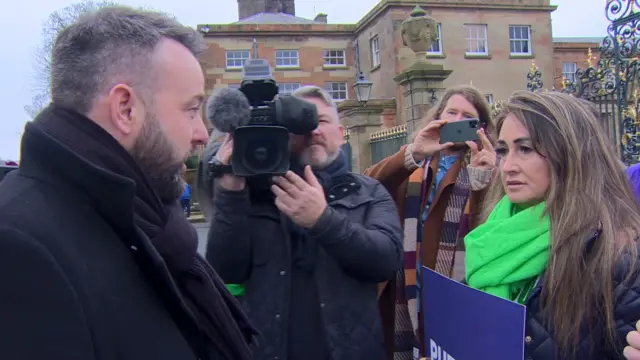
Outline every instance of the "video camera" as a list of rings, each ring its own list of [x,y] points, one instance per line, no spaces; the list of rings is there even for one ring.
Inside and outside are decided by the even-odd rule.
[[[242,82],[239,90],[245,95],[249,102],[251,109],[250,119],[247,125],[238,127],[233,131],[234,147],[231,163],[233,172],[236,176],[249,177],[260,175],[282,175],[288,171],[290,166],[290,134],[304,135],[313,131],[318,125],[318,115],[316,106],[312,103],[291,95],[278,95],[278,86],[272,75],[271,65],[265,59],[250,59],[244,64]]]

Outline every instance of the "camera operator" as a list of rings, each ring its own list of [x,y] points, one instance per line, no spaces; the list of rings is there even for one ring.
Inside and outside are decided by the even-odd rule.
[[[343,131],[334,102],[322,88],[307,85],[293,94],[317,105],[319,126],[308,135],[291,135],[292,166],[284,176],[273,178],[271,187],[264,190],[252,187],[250,180],[227,174],[216,180],[213,203],[215,210],[211,226],[206,257],[226,283],[245,284],[245,293],[242,302],[252,322],[261,334],[253,351],[254,359],[307,360],[365,360],[386,359],[386,353],[377,301],[377,284],[392,279],[402,264],[402,232],[396,207],[389,193],[377,180],[350,172],[345,154],[341,150]],[[222,164],[229,164],[233,150],[233,139],[228,135],[215,157]]]

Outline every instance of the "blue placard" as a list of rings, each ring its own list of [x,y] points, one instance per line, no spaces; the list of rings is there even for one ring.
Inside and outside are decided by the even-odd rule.
[[[422,309],[424,325],[425,349],[431,360],[476,360],[480,359],[503,360],[524,360],[524,347],[526,310],[525,306],[477,290],[443,276],[423,266],[421,273],[422,295]]]

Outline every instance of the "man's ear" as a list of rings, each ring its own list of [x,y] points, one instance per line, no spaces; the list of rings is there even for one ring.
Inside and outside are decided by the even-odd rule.
[[[108,96],[109,101],[110,117],[112,122],[112,126],[124,135],[130,135],[134,130],[137,119],[143,109],[141,109],[142,104],[137,97],[133,89],[129,86],[125,84],[118,84],[112,88]]]

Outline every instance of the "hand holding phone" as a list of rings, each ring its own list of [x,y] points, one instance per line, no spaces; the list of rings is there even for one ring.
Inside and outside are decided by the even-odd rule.
[[[412,154],[414,161],[419,162],[439,151],[449,148],[455,144],[453,143],[444,143],[440,142],[440,135],[441,127],[447,123],[447,120],[433,120],[426,125],[423,129],[418,132],[412,144]]]
[[[457,121],[448,122],[440,128],[440,144],[451,143],[458,144],[465,143],[468,141],[475,141],[479,140],[478,130],[481,128],[479,119],[465,119]]]

